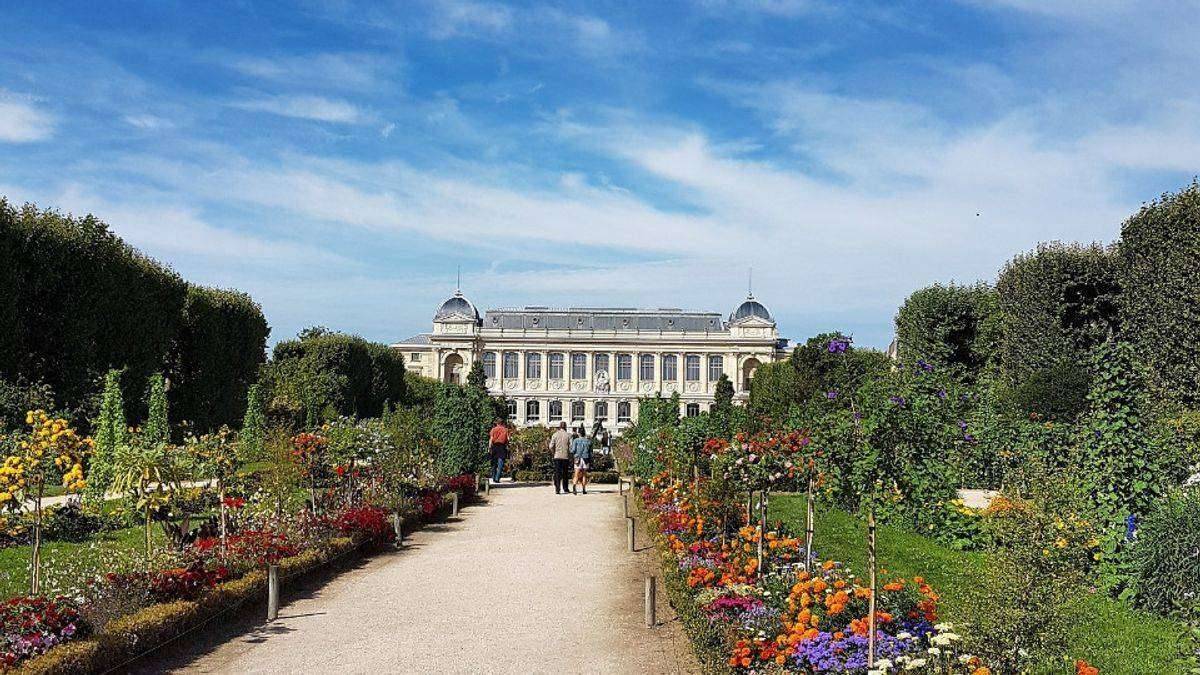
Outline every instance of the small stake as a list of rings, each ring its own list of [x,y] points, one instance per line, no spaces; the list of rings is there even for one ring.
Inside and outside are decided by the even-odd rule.
[[[395,536],[395,548],[402,548],[403,544],[403,519],[400,511],[397,509],[393,520]]]
[[[629,552],[636,552],[635,543],[635,519],[632,517],[627,517],[628,548]]]
[[[491,482],[490,479],[485,477],[484,480],[484,492],[485,496],[490,494],[490,486]]]
[[[268,598],[267,621],[275,621],[278,615],[279,595],[278,564],[271,564],[268,568]]]
[[[623,495],[625,494],[625,483],[624,478],[618,476],[618,483],[619,493]]]
[[[457,516],[459,509],[459,496],[457,491],[452,493],[452,516]]]
[[[624,517],[629,518],[629,505],[628,494],[623,495]]]
[[[656,624],[656,577],[650,576],[645,578],[645,622],[648,627],[654,627]]]

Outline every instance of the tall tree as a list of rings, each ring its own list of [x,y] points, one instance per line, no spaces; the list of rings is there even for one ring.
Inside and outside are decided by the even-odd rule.
[[[148,416],[144,431],[146,442],[153,444],[166,444],[170,442],[169,410],[166,388],[166,382],[162,373],[153,373],[149,379],[148,404]]]
[[[264,417],[259,385],[255,384],[248,388],[246,409],[240,436],[240,456],[250,458],[263,458],[264,443],[266,426]]]

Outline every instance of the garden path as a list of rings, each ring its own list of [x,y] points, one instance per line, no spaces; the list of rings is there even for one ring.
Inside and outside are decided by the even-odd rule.
[[[341,575],[307,597],[285,600],[275,624],[244,627],[206,653],[176,655],[172,663],[151,664],[156,672],[174,668],[177,672],[518,673],[659,673],[698,672],[685,637],[659,592],[659,626],[650,630],[643,625],[643,579],[658,563],[649,546],[635,555],[627,552],[621,502],[615,486],[595,486],[588,495],[559,496],[547,485],[506,485],[493,489],[487,506],[466,508],[461,517],[411,535],[404,550],[372,557],[363,567]]]

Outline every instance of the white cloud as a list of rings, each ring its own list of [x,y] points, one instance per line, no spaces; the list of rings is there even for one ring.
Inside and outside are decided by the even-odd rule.
[[[0,98],[0,142],[22,143],[40,141],[48,138],[53,134],[55,125],[54,119],[51,115],[24,101]]]
[[[792,18],[827,9],[825,2],[818,0],[695,0],[696,4],[711,11],[748,11],[773,16]]]
[[[128,124],[134,127],[145,130],[152,131],[168,129],[174,126],[174,123],[165,118],[149,114],[131,114],[123,117],[123,120]]]
[[[443,39],[480,34],[493,35],[506,32],[513,23],[513,11],[505,5],[467,0],[435,0],[432,4],[432,17],[431,35],[438,39]]]
[[[397,57],[383,58],[368,54],[354,53],[323,53],[271,56],[256,56],[218,52],[211,56],[216,61],[247,76],[280,83],[348,90],[369,90],[384,85],[383,78],[392,71],[399,69]]]
[[[357,107],[347,101],[316,96],[298,95],[292,96],[265,96],[229,103],[233,107],[253,111],[265,112],[288,117],[328,122],[353,124],[365,121],[366,117]]]

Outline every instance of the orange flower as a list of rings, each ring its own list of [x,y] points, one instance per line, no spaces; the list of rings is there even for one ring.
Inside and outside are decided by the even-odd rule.
[[[972,671],[972,675],[991,675],[991,672],[989,668],[982,666]]]
[[[1091,665],[1085,660],[1080,659],[1076,661],[1075,667],[1077,675],[1099,675],[1099,669]]]

